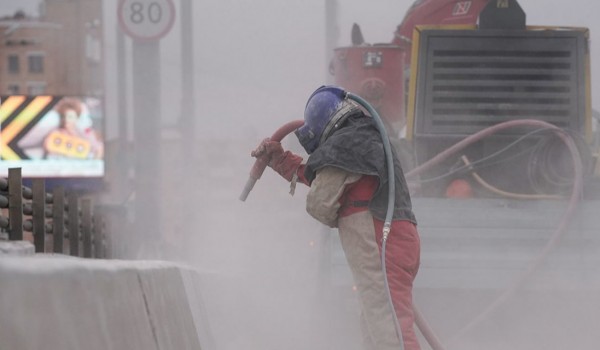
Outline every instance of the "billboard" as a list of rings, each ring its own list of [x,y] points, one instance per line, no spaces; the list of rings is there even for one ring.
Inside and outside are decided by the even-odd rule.
[[[0,96],[0,176],[6,176],[9,168],[18,167],[22,168],[23,177],[78,178],[78,177],[95,178],[104,176],[103,104],[100,99],[91,97],[71,96],[34,96],[14,95],[12,96]]]

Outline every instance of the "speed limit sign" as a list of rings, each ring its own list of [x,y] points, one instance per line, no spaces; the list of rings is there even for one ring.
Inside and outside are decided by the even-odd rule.
[[[168,33],[172,27],[175,19],[175,8],[172,0],[120,0],[118,8],[118,16],[120,25],[124,32],[135,39],[142,40],[158,40]]]

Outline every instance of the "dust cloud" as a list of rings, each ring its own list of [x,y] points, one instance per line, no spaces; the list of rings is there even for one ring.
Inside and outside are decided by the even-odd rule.
[[[334,231],[321,226],[304,211],[306,189],[299,185],[295,195],[290,197],[288,183],[267,169],[245,202],[238,201],[253,162],[249,152],[264,138],[288,121],[302,118],[304,104],[312,91],[330,79],[326,72],[324,1],[272,1],[192,0],[193,43],[181,42],[181,27],[178,21],[160,45],[160,100],[160,155],[148,154],[141,150],[131,156],[156,158],[160,188],[158,210],[139,220],[156,220],[161,236],[153,242],[132,223],[120,236],[128,245],[119,258],[134,259],[168,259],[190,264],[203,272],[205,288],[203,298],[217,349],[289,349],[361,349],[356,296]],[[459,210],[455,216],[427,212],[427,202],[416,201],[415,209],[423,238],[422,268],[416,282],[415,299],[443,342],[450,342],[449,349],[598,349],[600,338],[593,329],[600,321],[598,294],[597,241],[588,231],[574,231],[572,237],[583,237],[594,244],[585,248],[563,245],[558,251],[576,253],[552,256],[538,273],[496,312],[470,332],[455,341],[452,336],[504,291],[543,247],[554,226],[556,217],[548,218],[547,233],[535,232],[526,247],[505,246],[495,255],[483,256],[498,246],[476,241],[477,228],[457,233],[456,220],[469,214]],[[139,92],[131,84],[132,48],[135,43],[125,37],[126,87],[128,134],[124,135],[119,122],[119,94],[117,1],[104,1],[106,137],[109,142],[125,137],[132,148],[133,113],[132,100]],[[351,23],[359,23],[368,43],[391,42],[394,31],[413,1],[351,1],[339,1],[338,46],[349,46]],[[592,86],[600,85],[594,36],[600,29],[593,3],[580,0],[548,5],[548,1],[520,1],[531,25],[588,26],[592,33]],[[181,79],[187,72],[181,63],[182,47],[193,45],[194,119],[193,140],[183,140]],[[128,180],[106,199],[124,206],[131,223],[134,199],[132,183],[136,181],[132,163],[128,165]],[[5,13],[19,8],[36,12],[38,0],[2,0],[0,10]],[[306,156],[292,134],[283,141],[284,147]],[[438,239],[445,231],[457,234],[462,241]],[[433,229],[429,221],[438,220],[439,226]],[[423,349],[429,349],[422,338]]]

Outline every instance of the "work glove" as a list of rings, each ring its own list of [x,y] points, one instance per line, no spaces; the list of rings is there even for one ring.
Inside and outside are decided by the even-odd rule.
[[[302,162],[303,158],[289,151],[284,151],[280,142],[273,141],[269,138],[265,138],[251,154],[252,157],[259,158],[265,157],[268,161],[268,166],[278,173],[289,182],[296,178],[296,172]]]

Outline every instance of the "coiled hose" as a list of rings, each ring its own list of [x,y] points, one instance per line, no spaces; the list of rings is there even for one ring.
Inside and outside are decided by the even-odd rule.
[[[565,143],[571,155],[574,169],[574,180],[569,205],[556,230],[543,250],[529,265],[525,272],[519,276],[511,286],[475,318],[455,335],[451,342],[455,341],[481,322],[513,295],[516,290],[535,272],[545,258],[554,248],[564,233],[574,213],[582,191],[583,166],[578,147],[573,139],[568,133],[552,124],[539,120],[525,119],[504,122],[485,129],[462,140],[406,174],[407,179],[413,177],[437,164],[453,154],[482,139],[505,129],[522,126],[542,128],[548,129],[556,133],[559,138]],[[347,93],[347,97],[357,102],[371,114],[382,137],[386,158],[389,182],[388,195],[388,207],[383,231],[382,250],[382,267],[388,299],[393,310],[394,308],[387,279],[385,260],[385,248],[390,229],[395,202],[395,191],[393,157],[389,140],[382,119],[370,104],[360,97],[351,93]],[[434,350],[443,350],[444,348],[416,306],[413,306],[415,311],[415,322],[428,342]],[[394,319],[402,349],[404,348],[400,326],[394,311]]]
[[[433,158],[405,174],[407,180],[427,170],[468,146],[486,137],[505,129],[521,126],[544,128],[554,131],[565,144],[571,153],[574,169],[574,180],[569,205],[556,230],[542,252],[531,262],[526,270],[509,288],[468,324],[459,331],[450,342],[454,342],[481,322],[507,300],[537,269],[545,258],[553,249],[564,233],[575,211],[582,189],[583,167],[579,151],[574,141],[566,132],[551,124],[540,120],[526,119],[504,122],[482,130],[466,138],[440,153]],[[381,262],[388,299],[393,311],[395,310],[390,293],[385,264],[385,252],[387,237],[390,231],[393,212],[395,204],[395,178],[391,148],[384,125],[379,115],[369,103],[360,97],[351,93],[347,93],[347,97],[355,101],[365,108],[373,117],[382,138],[386,159],[389,180],[388,205],[383,231]],[[415,316],[415,323],[433,350],[444,350],[443,346],[416,306],[413,305]],[[267,164],[264,160],[257,159],[252,169],[247,183],[239,199],[244,202],[256,182],[261,176]],[[278,141],[303,124],[303,120],[296,120],[286,124],[276,131],[270,139]],[[404,348],[401,330],[395,311],[393,317],[402,349]]]
[[[575,212],[581,194],[583,182],[583,164],[576,144],[570,135],[561,129],[549,123],[539,120],[526,119],[522,120],[514,120],[501,123],[485,129],[467,137],[416,168],[405,174],[407,179],[413,178],[420,173],[427,170],[470,145],[486,137],[505,129],[524,126],[548,129],[556,133],[559,138],[565,143],[571,155],[574,169],[574,181],[568,207],[557,228],[544,248],[536,258],[531,262],[523,273],[494,301],[468,324],[455,334],[449,343],[454,343],[472,329],[479,324],[514,294],[523,283],[529,279],[549,253],[553,250],[564,233]]]

